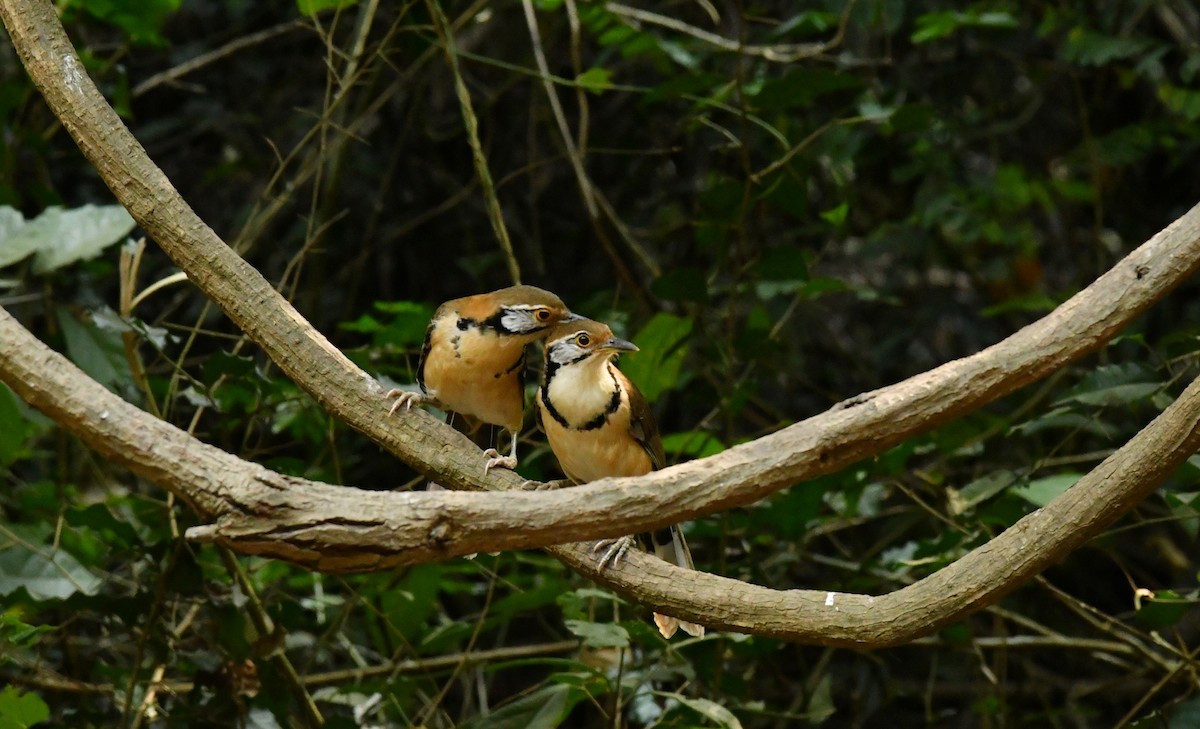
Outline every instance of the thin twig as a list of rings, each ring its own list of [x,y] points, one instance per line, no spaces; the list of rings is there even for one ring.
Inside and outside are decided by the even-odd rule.
[[[135,98],[159,86],[176,81],[185,76],[235,53],[289,32],[304,28],[306,24],[303,20],[295,19],[234,40],[212,51],[205,53],[167,70],[156,74],[136,85],[131,92],[131,96]]]
[[[788,63],[821,55],[838,46],[843,40],[850,9],[856,0],[849,0],[836,33],[829,41],[793,44],[759,45],[743,45],[740,40],[731,40],[717,34],[704,30],[670,17],[613,2],[605,2],[605,9],[623,18],[661,27],[687,35],[724,51],[759,57],[771,62]]]
[[[510,276],[514,284],[521,284],[520,268],[508,232],[504,223],[502,211],[483,149],[479,138],[478,123],[466,85],[461,73],[454,41],[454,34],[437,0],[426,0],[426,5],[434,20],[439,37],[443,45],[454,81],[455,91],[459,101],[465,129],[472,152],[473,160],[485,198],[489,219],[506,260]]]

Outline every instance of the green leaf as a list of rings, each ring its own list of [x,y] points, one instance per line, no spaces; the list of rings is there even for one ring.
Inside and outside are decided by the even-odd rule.
[[[0,729],[24,729],[47,720],[50,715],[49,707],[37,694],[21,692],[13,686],[8,686],[0,691]]]
[[[864,86],[862,80],[851,74],[816,67],[792,68],[781,77],[765,82],[753,98],[756,109],[774,111],[811,106],[819,97],[840,92],[856,91]]]
[[[0,537],[9,537],[6,544],[0,547],[0,595],[8,595],[23,587],[34,600],[65,599],[77,593],[89,595],[95,594],[103,582],[67,552],[47,546],[33,545],[23,540],[12,539],[13,533],[8,530],[0,530]]]
[[[662,438],[664,450],[670,462],[677,462],[681,456],[691,459],[703,458],[723,451],[727,448],[720,440],[708,432],[700,431],[685,431],[667,435]]]
[[[848,211],[848,203],[843,202],[839,205],[827,211],[820,213],[820,217],[824,220],[836,226],[841,226],[845,221]]]
[[[67,211],[57,206],[49,207],[33,220],[18,226],[12,212],[0,216],[0,266],[8,265],[34,253],[33,271],[37,273],[46,273],[83,259],[94,257],[104,249],[124,239],[136,224],[122,206],[98,206],[90,204]]]
[[[688,317],[682,317],[664,312],[655,315],[635,337],[633,341],[639,348],[639,352],[627,356],[622,365],[622,369],[641,391],[648,401],[653,402],[664,392],[680,386],[682,366],[687,352],[687,343],[693,327],[693,320]]]
[[[131,383],[132,375],[120,336],[114,332],[103,330],[94,324],[88,312],[78,319],[69,308],[60,305],[56,310],[58,321],[64,336],[68,356],[71,361],[96,381],[113,391],[118,391],[120,387]]]
[[[1005,12],[989,12],[971,11],[967,12],[947,11],[938,11],[919,16],[916,20],[917,29],[911,36],[912,43],[919,44],[950,36],[962,28],[976,27],[981,28],[1016,28],[1019,24],[1015,17]]]
[[[1071,472],[1067,472],[1031,481],[1025,485],[1012,489],[1012,492],[1039,507],[1043,507],[1047,505],[1081,478],[1082,474]]]
[[[700,698],[689,698],[679,694],[671,694],[663,693],[662,696],[667,696],[709,720],[726,729],[743,729],[740,721],[730,710],[720,704],[708,699]]]
[[[13,463],[21,452],[30,431],[30,424],[23,416],[18,404],[16,395],[4,384],[0,382],[0,467],[5,467]]]
[[[955,493],[952,489],[949,501],[951,511],[955,514],[961,514],[979,504],[1006,490],[1017,481],[1018,476],[1015,472],[1007,470],[1000,470],[988,474],[971,482]]]
[[[81,9],[94,17],[104,21],[124,31],[134,44],[165,46],[167,41],[161,36],[161,30],[170,15],[179,10],[182,0],[70,0],[67,4]]]
[[[652,291],[659,297],[672,301],[683,301],[699,303],[707,302],[708,296],[707,285],[704,273],[699,268],[681,267],[665,271],[652,285]]]
[[[1100,66],[1119,59],[1124,59],[1140,55],[1147,51],[1153,43],[1148,39],[1133,37],[1120,37],[1110,36],[1094,31],[1077,27],[1068,34],[1066,43],[1063,47],[1061,54],[1064,59],[1081,65]]]
[[[1136,621],[1143,627],[1154,630],[1160,630],[1174,625],[1196,606],[1197,602],[1195,598],[1188,598],[1170,590],[1162,590],[1154,593],[1153,597],[1140,599],[1136,615]]]
[[[493,711],[488,715],[459,726],[465,729],[553,729],[561,725],[576,704],[585,698],[586,694],[582,691],[563,684],[552,684],[538,689]]]
[[[623,648],[630,646],[630,637],[625,628],[619,625],[610,623],[597,623],[578,620],[567,620],[563,623],[573,634],[582,639],[585,645],[594,648]]]
[[[586,90],[591,93],[599,95],[603,92],[612,88],[611,78],[612,74],[611,70],[600,67],[592,67],[578,75],[575,80],[580,85]]]
[[[1138,363],[1126,363],[1101,366],[1089,373],[1071,390],[1070,394],[1054,403],[1060,405],[1075,402],[1090,406],[1108,407],[1128,404],[1146,399],[1164,386],[1156,380],[1153,371]]]
[[[1164,82],[1158,86],[1158,95],[1160,100],[1169,110],[1182,116],[1188,121],[1193,122],[1200,118],[1200,90],[1180,88]]]
[[[306,17],[311,17],[322,11],[330,9],[342,9],[350,7],[356,4],[357,0],[296,0],[297,8],[300,13]]]

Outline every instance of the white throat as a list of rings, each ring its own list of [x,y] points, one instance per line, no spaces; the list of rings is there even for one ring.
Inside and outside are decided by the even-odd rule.
[[[547,397],[561,416],[575,426],[588,422],[605,411],[612,400],[612,394],[617,385],[608,369],[609,357],[592,357],[582,362],[561,367],[556,371],[549,384]]]

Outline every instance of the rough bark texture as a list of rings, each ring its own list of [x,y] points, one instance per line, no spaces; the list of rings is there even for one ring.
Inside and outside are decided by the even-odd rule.
[[[1047,317],[977,354],[848,401],[835,409],[712,457],[634,479],[610,479],[570,490],[476,494],[366,492],[283,477],[201,443],[113,396],[31,337],[9,316],[0,312],[0,380],[110,458],[180,495],[214,523],[193,531],[195,537],[221,541],[239,551],[281,558],[326,571],[377,569],[484,550],[550,545],[565,534],[580,540],[646,529],[752,502],[799,481],[838,469],[986,404],[1093,351],[1200,266],[1200,211],[1197,206]],[[464,437],[422,412],[386,420],[378,383],[354,366],[193,213],[88,79],[49,1],[0,0],[0,14],[27,69],[50,105],[121,202],[194,282],[290,376],[329,411],[443,484],[472,489],[513,487],[520,478],[504,472],[482,479],[484,458]],[[664,612],[715,626],[823,644],[874,646],[905,641],[990,603],[1089,538],[1149,493],[1200,444],[1200,386],[1193,384],[1172,408],[1060,498],[939,574],[880,598],[810,591],[776,591],[702,573],[681,581],[677,569],[639,553],[618,569],[596,575],[593,558],[577,545],[550,550],[578,571]]]

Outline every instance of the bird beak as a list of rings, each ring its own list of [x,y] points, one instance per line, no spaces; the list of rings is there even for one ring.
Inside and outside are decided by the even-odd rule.
[[[620,351],[636,352],[640,349],[630,341],[613,337],[608,340],[603,346],[603,349],[615,350]]]
[[[582,316],[573,312],[568,314],[568,315],[560,321],[564,323],[567,322],[572,322],[581,321],[586,318]]]

